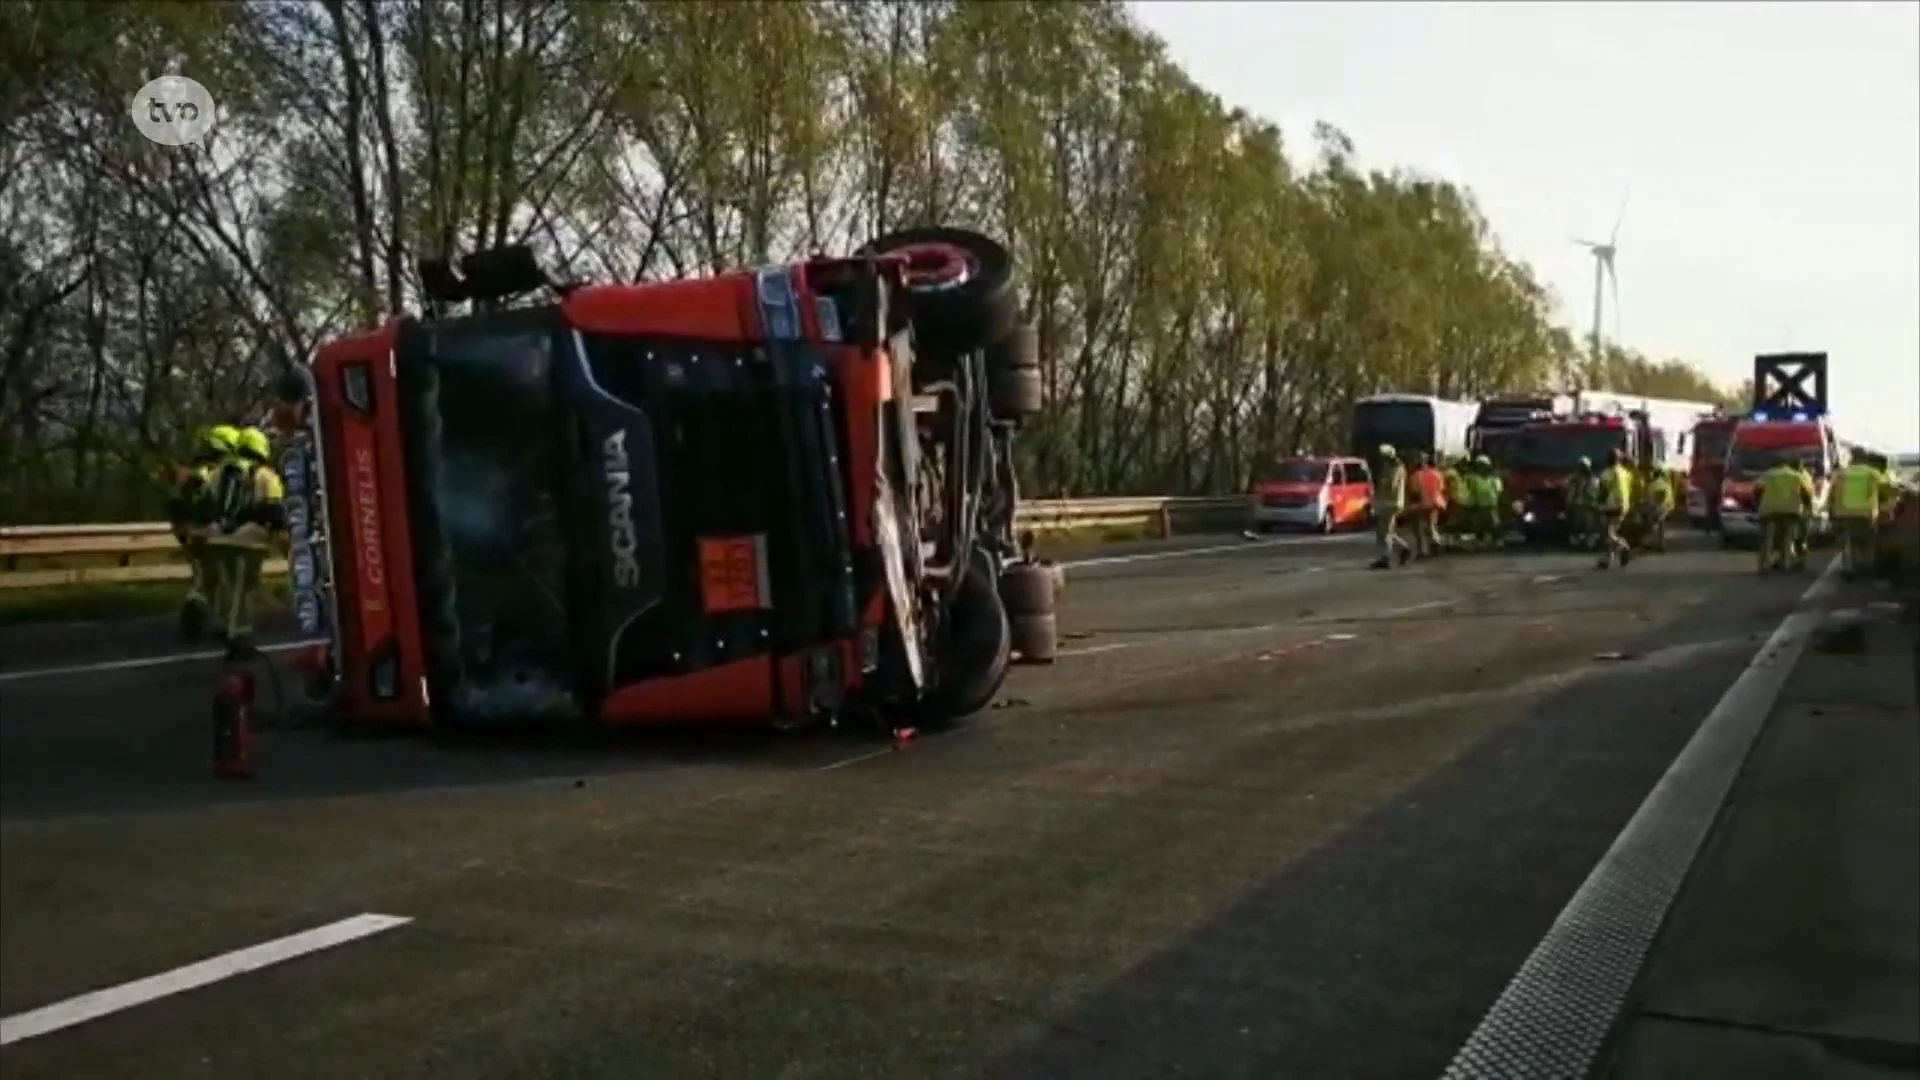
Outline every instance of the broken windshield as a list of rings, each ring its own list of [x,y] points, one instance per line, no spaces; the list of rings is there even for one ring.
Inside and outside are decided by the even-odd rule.
[[[573,640],[564,485],[572,425],[554,390],[555,334],[545,313],[530,309],[457,319],[424,328],[408,351],[407,394],[413,401],[411,468],[431,502],[420,558],[441,617],[429,620],[437,651],[461,673],[454,692],[465,715],[537,715],[558,707],[572,669]]]

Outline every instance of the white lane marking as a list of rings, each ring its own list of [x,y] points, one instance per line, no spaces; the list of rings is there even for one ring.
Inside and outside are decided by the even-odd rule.
[[[1278,546],[1298,546],[1311,544],[1350,543],[1367,537],[1353,535],[1286,537],[1262,540],[1242,541],[1238,543],[1177,550],[1091,558],[1059,563],[1065,568],[1108,565],[1117,565],[1232,551],[1239,551]]]
[[[0,683],[39,678],[130,670],[187,662],[220,659],[226,654],[218,649],[188,653],[171,654],[153,657],[118,660],[0,673]],[[313,639],[259,646],[261,652],[282,652],[325,643],[323,639]]]
[[[843,759],[820,767],[815,771],[832,771],[893,753],[893,748],[890,747]]]
[[[1724,694],[1565,907],[1448,1066],[1442,1080],[1521,1076],[1584,1076],[1626,1004],[1658,932],[1759,733],[1823,613],[1807,607],[1837,585],[1838,559],[1831,561]],[[1508,1051],[1516,1045],[1524,1050],[1518,1060]]]
[[[1135,647],[1146,642],[1123,642],[1106,644],[1081,648],[1058,650],[1056,656],[1063,657],[1092,655]]]
[[[143,979],[84,994],[0,1020],[0,1046],[40,1036],[162,998],[207,985],[411,923],[410,917],[365,913],[316,928],[223,954]]]
[[[1437,600],[1396,608],[1374,613],[1370,616],[1363,615],[1358,618],[1374,618],[1398,616],[1436,608],[1453,606],[1455,600]]]

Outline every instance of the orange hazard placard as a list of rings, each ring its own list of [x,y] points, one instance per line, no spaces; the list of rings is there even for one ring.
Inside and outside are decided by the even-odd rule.
[[[727,537],[700,537],[698,543],[703,609],[709,615],[759,610],[767,607],[764,535]]]

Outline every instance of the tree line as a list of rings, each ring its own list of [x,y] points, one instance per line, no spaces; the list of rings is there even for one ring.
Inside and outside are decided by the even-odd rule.
[[[1702,398],[1721,394],[1694,366],[1611,347],[1597,360],[1550,317],[1550,297],[1529,267],[1502,252],[1467,188],[1409,169],[1361,169],[1346,135],[1323,123],[1310,147],[1285,147],[1277,126],[1226,105],[1196,85],[1118,3],[996,0],[815,0],[601,3],[588,0],[204,0],[138,3],[15,0],[0,9],[0,516],[15,521],[128,518],[153,512],[155,468],[181,452],[193,428],[257,405],[278,364],[345,330],[418,306],[417,257],[524,241],[562,276],[632,281],[684,276],[854,246],[890,228],[931,221],[973,226],[1007,241],[1023,265],[1028,317],[1038,326],[1049,403],[1021,449],[1027,490],[1050,494],[1233,492],[1274,455],[1340,446],[1351,400],[1389,388],[1465,398],[1553,384]],[[215,95],[221,120],[203,147],[169,148],[144,142],[128,116],[133,91],[163,71],[191,75]]]

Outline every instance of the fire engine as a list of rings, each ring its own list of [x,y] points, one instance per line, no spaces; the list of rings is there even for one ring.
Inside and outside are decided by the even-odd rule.
[[[1712,530],[1719,527],[1720,492],[1725,473],[1727,456],[1735,430],[1740,421],[1740,416],[1713,415],[1699,421],[1694,427],[1692,454],[1687,478],[1686,509],[1689,522],[1697,527]]]
[[[522,246],[420,265],[428,310],[328,344],[282,380],[283,412],[301,423],[283,462],[294,534],[290,564],[301,626],[328,639],[324,707],[342,723],[395,727],[725,721],[796,727],[860,716],[931,727],[981,709],[1000,686],[1012,651],[1051,657],[1058,576],[1028,558],[1015,534],[1014,433],[1042,405],[1035,333],[1021,324],[1011,256],[998,242],[963,230],[927,226],[885,236],[854,254],[648,285],[554,283]]]
[[[1582,413],[1537,422],[1521,428],[1503,476],[1508,510],[1522,535],[1529,543],[1564,538],[1567,532],[1567,486],[1585,457],[1596,472],[1605,467],[1609,451],[1618,450],[1634,461],[1667,462],[1668,433],[1652,425],[1643,414],[1621,415]]]

